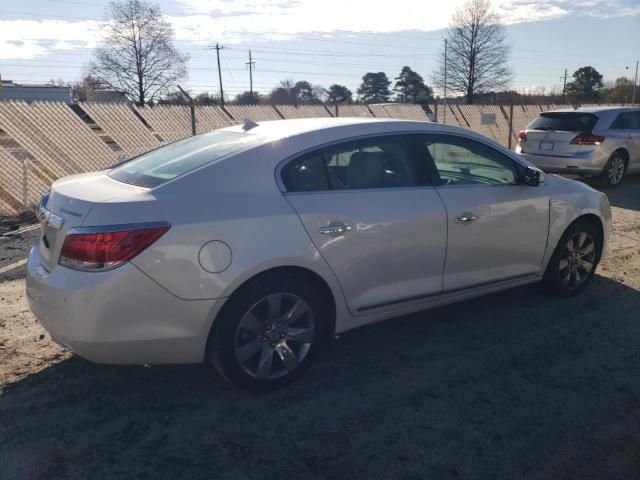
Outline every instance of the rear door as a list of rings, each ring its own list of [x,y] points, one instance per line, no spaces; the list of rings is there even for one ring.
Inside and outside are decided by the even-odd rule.
[[[310,153],[285,165],[281,170],[281,177],[286,190],[286,198],[298,214],[315,246],[333,270],[342,286],[350,310],[357,316],[390,309],[407,302],[418,301],[441,292],[446,242],[446,214],[441,200],[432,186],[422,186],[415,166],[416,160],[406,136],[381,136],[367,139],[346,142]]]
[[[640,166],[640,111],[634,111],[632,112],[626,112],[622,114],[626,138],[630,159],[629,167],[637,170]]]
[[[506,281],[532,277],[540,272],[547,239],[549,219],[549,198],[545,186],[533,187],[517,183],[518,173],[514,160],[490,146],[467,137],[440,134],[422,136],[422,145],[430,162],[434,164],[440,185],[435,188],[444,202],[448,215],[448,240],[443,282],[444,291],[448,292]]]
[[[580,112],[544,112],[526,128],[526,140],[521,141],[522,153],[530,154],[569,157],[581,151],[582,145],[570,143],[578,134],[591,132],[598,118],[595,114]]]

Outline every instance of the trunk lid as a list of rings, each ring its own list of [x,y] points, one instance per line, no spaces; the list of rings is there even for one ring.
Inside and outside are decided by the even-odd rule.
[[[47,270],[51,270],[57,264],[60,252],[66,235],[72,228],[81,226],[89,213],[95,205],[99,203],[148,191],[148,189],[122,183],[111,179],[105,172],[76,175],[56,181],[49,192],[43,196],[37,213],[42,226],[39,243],[39,247],[43,265]]]

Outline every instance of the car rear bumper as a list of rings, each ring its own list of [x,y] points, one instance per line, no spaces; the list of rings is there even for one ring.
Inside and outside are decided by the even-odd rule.
[[[204,361],[207,338],[212,321],[225,300],[181,300],[164,289],[130,263],[111,271],[96,273],[81,272],[57,266],[48,272],[42,265],[38,246],[31,250],[27,264],[26,287],[28,301],[33,313],[55,341],[83,358],[97,363],[120,364],[145,364],[196,363]]]
[[[600,153],[596,150],[591,152],[578,153],[572,156],[566,157],[523,153],[519,152],[521,156],[542,170],[549,173],[573,174],[584,175],[600,175],[608,160],[608,156]]]

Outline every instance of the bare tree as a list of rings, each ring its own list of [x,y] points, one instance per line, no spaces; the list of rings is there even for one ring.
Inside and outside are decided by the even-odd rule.
[[[177,51],[173,44],[174,33],[170,24],[164,19],[158,6],[139,0],[125,0],[109,4],[109,20],[105,38],[94,53],[94,59],[89,66],[89,74],[108,86],[126,94],[128,98],[141,106],[165,94],[181,79],[187,75],[186,65],[189,57]]]
[[[87,101],[88,96],[89,92],[97,90],[104,88],[103,83],[99,80],[95,78],[90,75],[84,75],[80,80],[73,83],[72,86],[72,96],[75,101],[83,102]]]
[[[512,73],[507,63],[511,52],[511,47],[507,42],[506,33],[498,15],[494,12],[490,0],[468,0],[465,4],[458,8],[453,14],[447,34],[446,86],[451,90],[465,95],[467,103],[473,103],[474,95],[505,89],[512,79]],[[439,67],[433,77],[433,82],[442,89],[445,85],[445,54],[444,49],[441,54]]]

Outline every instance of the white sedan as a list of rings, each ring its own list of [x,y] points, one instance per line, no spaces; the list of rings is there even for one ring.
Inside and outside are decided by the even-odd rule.
[[[307,369],[322,346],[336,334],[366,324],[508,288],[542,281],[549,291],[566,296],[581,292],[589,283],[604,252],[612,220],[606,196],[584,184],[544,174],[516,154],[472,131],[426,122],[343,118],[295,120],[255,123],[218,130],[160,148],[105,171],[74,176],[57,181],[43,198],[38,211],[43,225],[40,243],[32,249],[28,262],[27,293],[33,312],[58,343],[90,361],[119,364],[211,363],[226,380],[249,390],[271,390],[292,381]]]

